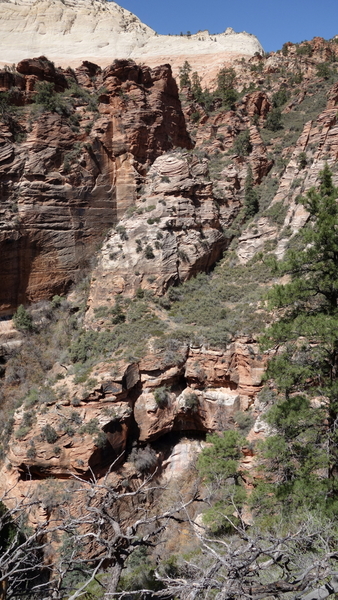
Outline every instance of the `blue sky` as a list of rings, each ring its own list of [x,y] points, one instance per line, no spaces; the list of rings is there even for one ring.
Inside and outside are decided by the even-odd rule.
[[[236,31],[246,31],[256,35],[267,52],[281,48],[282,44],[287,41],[298,42],[318,36],[328,39],[338,34],[338,0],[251,0],[185,0],[118,0],[119,4],[134,13],[145,23],[161,34],[176,34],[189,32],[194,33],[201,29],[207,29],[212,33],[220,33],[230,26]]]

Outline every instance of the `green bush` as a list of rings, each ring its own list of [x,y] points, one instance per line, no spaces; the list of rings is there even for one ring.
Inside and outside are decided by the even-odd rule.
[[[262,183],[258,187],[259,192],[260,210],[264,210],[268,208],[276,193],[278,188],[279,183],[278,179],[274,177],[269,174],[268,176],[263,179]]]
[[[227,430],[221,435],[214,434],[208,435],[206,439],[209,445],[203,449],[198,458],[197,463],[197,468],[201,476],[211,485],[213,490],[211,508],[206,511],[203,516],[203,520],[213,533],[228,532],[234,531],[233,527],[238,523],[238,519],[234,514],[234,505],[239,511],[246,498],[246,494],[239,468],[239,463],[241,456],[241,449],[246,443],[245,438],[237,432],[232,430]]]
[[[40,105],[45,111],[55,112],[61,115],[70,116],[72,108],[67,104],[60,94],[56,94],[53,83],[43,81],[38,83],[36,87],[36,92],[34,96],[33,100],[36,105]]]
[[[249,412],[248,412],[239,411],[235,413],[234,418],[235,423],[238,425],[239,429],[243,431],[243,433],[248,432],[254,424],[254,420],[253,415]]]
[[[199,399],[198,395],[194,392],[190,392],[186,394],[185,393],[184,399],[185,405],[186,407],[194,412],[197,411],[199,404]]]
[[[234,142],[233,147],[234,153],[238,154],[240,156],[248,156],[252,151],[252,145],[250,139],[250,133],[249,129],[245,129],[245,130],[239,133]]]
[[[93,441],[95,446],[102,449],[103,448],[106,446],[107,442],[107,437],[105,432],[103,431],[99,431]]]
[[[125,313],[124,313],[120,302],[116,301],[115,305],[110,311],[112,315],[111,322],[114,324],[124,323],[126,319],[126,317]]]
[[[272,221],[273,222],[280,226],[284,223],[288,208],[288,207],[284,205],[283,201],[282,201],[274,203],[270,208],[268,208],[264,213],[264,215],[268,216]]]
[[[32,331],[33,327],[33,323],[31,315],[27,312],[23,305],[20,305],[17,310],[15,314],[13,316],[13,322],[15,326],[18,330],[28,332],[28,331]]]
[[[15,434],[15,438],[20,440],[27,436],[31,429],[31,427],[27,426],[20,426],[16,432]]]
[[[308,43],[303,43],[302,45],[297,47],[296,50],[296,54],[302,56],[312,56],[313,50],[312,51],[312,46]]]
[[[272,108],[269,112],[265,123],[265,127],[271,131],[277,131],[283,128],[282,120],[282,116],[281,112],[279,108]]]
[[[32,388],[29,392],[25,398],[25,407],[29,408],[35,405],[39,402],[39,393],[38,389],[34,388]]]
[[[127,241],[128,239],[128,235],[125,226],[121,225],[117,225],[119,226],[116,226],[115,230],[119,235],[122,241]]]
[[[69,422],[70,421],[65,421],[63,424],[63,430],[64,434],[68,435],[69,437],[73,437],[75,434],[75,430]]]
[[[98,434],[100,433],[99,422],[97,418],[93,418],[86,424],[81,427],[80,432],[81,433],[87,433],[91,435]]]
[[[329,63],[325,62],[317,64],[316,71],[316,76],[321,78],[328,79],[332,76],[332,71],[330,68]]]
[[[282,52],[283,56],[287,56],[288,54],[289,47],[288,49],[288,43],[284,43],[282,47]]]
[[[27,458],[32,459],[34,459],[36,457],[37,453],[36,448],[33,442],[28,449],[27,452]]]
[[[245,182],[244,199],[244,203],[245,217],[249,218],[253,217],[259,210],[259,199],[257,191],[254,187],[252,171],[251,167],[249,164]]]
[[[155,257],[152,246],[149,243],[144,250],[144,255],[146,259],[150,260],[155,258]]]
[[[307,165],[307,157],[305,152],[301,152],[298,157],[298,166],[300,170],[303,170]]]
[[[290,97],[290,93],[285,87],[281,87],[272,97],[272,99],[273,107],[277,108],[280,107],[286,103]]]
[[[183,262],[186,263],[190,262],[189,261],[189,257],[185,250],[181,249],[183,248],[178,248],[177,253],[178,258]]]
[[[54,444],[57,440],[59,437],[58,433],[56,431],[51,425],[47,423],[43,428],[42,427],[41,434],[42,438],[46,440],[48,444]]]
[[[13,115],[18,111],[17,107],[12,104],[13,100],[13,93],[9,92],[0,92],[0,117],[3,122],[7,125],[11,125],[13,121]]]
[[[155,390],[154,395],[155,401],[158,407],[162,409],[168,406],[168,405],[170,398],[168,388],[164,387],[166,386],[161,386]]]

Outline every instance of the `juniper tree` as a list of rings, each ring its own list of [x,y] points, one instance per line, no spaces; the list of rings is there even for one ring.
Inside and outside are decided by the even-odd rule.
[[[234,142],[233,147],[235,152],[240,156],[248,156],[252,151],[252,145],[250,137],[250,129],[245,129],[237,136]],[[252,180],[252,171],[250,165],[247,172],[251,171],[251,182]]]
[[[19,305],[19,306],[16,312],[13,316],[13,321],[16,328],[22,331],[31,331],[33,328],[33,324],[31,315],[27,312],[23,305]]]
[[[265,127],[271,131],[277,131],[283,128],[282,121],[282,114],[279,107],[273,107],[269,112],[266,120]]]
[[[228,430],[221,435],[215,434],[207,436],[207,441],[210,445],[203,449],[197,461],[197,468],[199,473],[204,479],[208,487],[210,508],[204,512],[204,522],[211,532],[217,533],[228,531],[233,531],[235,526],[239,523],[238,519],[246,497],[246,493],[243,483],[243,476],[239,467],[239,463],[241,456],[241,450],[246,442],[245,438],[236,431]],[[238,516],[234,518],[234,510]]]
[[[289,276],[289,282],[274,286],[269,295],[270,306],[275,310],[276,320],[268,329],[262,339],[263,348],[277,351],[268,368],[268,377],[274,378],[279,394],[279,400],[271,409],[266,418],[268,422],[277,432],[265,442],[264,454],[270,468],[272,485],[269,492],[285,506],[289,502],[296,509],[302,507],[319,508],[335,515],[338,511],[338,307],[338,190],[333,186],[330,169],[326,165],[319,175],[320,185],[317,191],[313,188],[302,201],[309,214],[308,222],[299,234],[299,248],[288,251],[284,260],[277,265],[278,274]]]

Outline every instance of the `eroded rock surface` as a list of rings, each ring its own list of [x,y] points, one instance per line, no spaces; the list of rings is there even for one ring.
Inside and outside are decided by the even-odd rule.
[[[195,157],[172,153],[158,158],[149,169],[142,195],[126,216],[119,223],[116,229],[107,238],[102,248],[99,264],[93,273],[89,302],[90,309],[114,304],[119,293],[131,298],[138,289],[150,290],[159,295],[163,294],[169,286],[185,280],[202,271],[206,271],[217,261],[226,245],[226,240],[223,236],[220,209],[215,202],[211,183],[208,178],[208,170],[207,161],[199,161]]]
[[[143,23],[132,13],[115,3],[104,0],[81,0],[77,2],[70,0],[25,0],[13,1],[0,0],[0,62],[11,64],[29,56],[43,54],[65,67],[78,65],[84,59],[106,66],[116,58],[130,58],[155,66],[162,63],[172,63],[176,75],[180,66],[187,60],[209,80],[211,70],[213,78],[224,63],[243,56],[251,56],[258,52],[263,54],[263,48],[256,37],[245,32],[237,33],[229,26],[222,34],[212,35],[207,31],[188,36],[168,35],[160,35]],[[209,64],[206,66],[206,56]]]
[[[290,237],[296,234],[306,222],[308,218],[308,214],[302,203],[298,202],[298,198],[305,195],[311,188],[318,186],[320,172],[327,162],[333,173],[333,184],[337,185],[338,179],[335,167],[338,154],[338,133],[337,112],[335,108],[337,91],[336,83],[329,91],[327,108],[314,119],[306,123],[282,175],[278,183],[278,187],[269,208],[279,205],[285,210],[284,222],[280,228],[267,217],[262,217],[244,231],[239,239],[237,254],[241,262],[244,263],[251,259],[255,254],[267,248],[269,244],[275,242],[275,252],[278,258],[282,258]],[[281,230],[278,236],[278,228]]]
[[[159,351],[150,351],[140,362],[129,364],[123,361],[105,362],[96,365],[85,383],[75,383],[74,376],[55,366],[53,373],[63,373],[53,386],[55,396],[40,394],[33,405],[24,404],[14,413],[13,432],[3,469],[12,480],[23,482],[30,479],[43,479],[49,477],[70,478],[73,472],[86,477],[90,468],[99,475],[103,474],[108,465],[116,461],[114,469],[120,468],[130,450],[132,440],[142,445],[155,442],[158,464],[164,459],[164,469],[169,459],[168,451],[164,452],[160,442],[168,434],[181,436],[194,431],[196,436],[233,427],[237,412],[250,409],[255,414],[255,397],[261,388],[266,358],[259,354],[258,345],[252,340],[244,338],[230,344],[226,350],[216,351],[200,347],[189,347],[183,344],[174,356]]]
[[[38,59],[22,61],[18,67],[22,75],[9,78],[3,71],[2,84],[11,93],[19,76],[22,89],[18,94],[18,103],[27,105],[16,126],[20,132],[20,139],[9,117],[2,122],[0,132],[0,185],[1,192],[0,225],[1,269],[0,312],[4,314],[12,312],[18,304],[36,300],[65,292],[83,270],[105,232],[116,223],[127,207],[133,204],[140,179],[145,171],[158,155],[175,146],[193,147],[186,130],[176,85],[168,65],[152,69],[138,66],[131,61],[116,61],[102,72],[96,65],[86,63],[70,78],[74,85],[84,84],[95,95],[95,90],[104,89],[104,94],[97,93],[98,110],[90,113],[80,94],[75,101],[75,113],[71,114],[72,120],[62,113],[34,110],[30,106],[39,82],[53,83],[63,90],[68,84],[64,74],[56,69],[43,57]],[[96,80],[95,85],[90,78],[94,71]]]

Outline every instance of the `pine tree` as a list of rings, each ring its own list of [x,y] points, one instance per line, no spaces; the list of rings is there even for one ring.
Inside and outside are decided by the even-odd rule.
[[[215,434],[206,436],[209,446],[203,449],[197,460],[197,469],[208,485],[210,494],[209,499],[210,508],[205,511],[203,516],[204,522],[212,532],[217,533],[233,530],[246,498],[246,492],[243,483],[243,477],[239,467],[242,447],[246,444],[245,438],[235,430],[227,430],[221,435]]]
[[[181,91],[184,87],[191,87],[190,75],[191,69],[192,71],[191,65],[187,62],[189,61],[185,61],[183,65],[179,70],[179,75],[180,87]]]
[[[277,351],[274,359],[270,362],[268,374],[276,383],[280,398],[265,418],[277,432],[264,444],[264,455],[270,469],[272,485],[270,491],[276,499],[286,506],[315,508],[336,514],[338,510],[338,244],[338,191],[333,185],[330,169],[326,165],[320,173],[320,186],[318,191],[311,188],[303,202],[309,213],[308,223],[300,233],[299,249],[288,251],[284,260],[277,267],[279,274],[289,276],[289,283],[274,286],[269,295],[270,306],[275,310],[277,319],[262,338],[263,348]]]
[[[194,98],[197,102],[201,102],[203,99],[203,93],[201,84],[201,80],[197,72],[195,70],[192,74],[191,83],[191,91],[194,97]]]
[[[233,68],[222,68],[219,72],[217,76],[217,89],[215,92],[215,96],[221,99],[224,107],[229,109],[234,107],[233,106],[238,98],[238,93],[234,88],[234,84],[236,77],[236,73]]]

